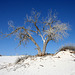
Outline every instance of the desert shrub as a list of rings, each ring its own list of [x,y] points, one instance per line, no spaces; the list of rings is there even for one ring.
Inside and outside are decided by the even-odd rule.
[[[64,51],[69,50],[71,52],[69,53],[74,53],[75,55],[75,46],[64,46],[60,48],[57,53],[61,51]]]
[[[1,54],[0,56],[2,56]]]
[[[55,55],[61,51],[65,51],[69,50],[71,54],[72,53],[75,54],[75,46],[70,46],[72,45],[68,46],[64,46],[62,47],[58,50],[57,51],[55,54]]]
[[[65,46],[61,48],[60,47],[59,51],[66,51],[68,49],[71,51],[75,51],[75,46]]]

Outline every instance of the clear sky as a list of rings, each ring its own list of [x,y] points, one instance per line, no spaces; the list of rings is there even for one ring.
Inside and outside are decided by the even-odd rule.
[[[67,22],[68,24],[68,21],[72,30],[70,31],[69,32],[69,37],[65,38],[63,39],[65,40],[61,40],[58,42],[57,43],[53,42],[50,41],[47,46],[47,52],[52,53],[53,53],[63,45],[68,44],[75,44],[75,0],[0,0],[0,31],[2,31],[4,33],[9,33],[8,26],[8,21],[11,20],[14,22],[15,26],[20,26],[24,25],[24,20],[27,13],[30,14],[30,13],[32,9],[33,8],[38,11],[42,13],[43,15],[47,15],[49,9],[52,9],[54,11],[55,9],[57,13],[58,11],[58,19],[59,19],[63,22]],[[18,45],[18,40],[14,40],[14,37],[10,37],[12,38],[8,38],[0,39],[0,54],[3,55],[20,55],[27,54],[31,55],[29,54],[33,55],[37,54],[37,50],[35,50],[36,46],[33,44],[34,43],[30,41],[26,46],[26,47],[21,46],[17,48],[16,48]],[[42,50],[42,45],[43,47],[42,43],[41,39],[40,39],[35,36],[36,38],[35,40],[37,41],[41,48]]]

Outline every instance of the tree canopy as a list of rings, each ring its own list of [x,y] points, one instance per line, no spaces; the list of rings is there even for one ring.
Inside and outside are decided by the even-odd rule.
[[[29,15],[26,15],[25,22],[24,21],[25,25],[26,26],[16,27],[13,25],[13,21],[9,21],[8,23],[9,27],[11,27],[13,29],[12,32],[11,32],[8,34],[1,34],[5,36],[5,37],[9,37],[11,35],[15,35],[17,39],[18,37],[19,41],[19,45],[21,45],[23,43],[27,44],[27,43],[30,39],[36,46],[38,51],[38,55],[45,55],[46,49],[48,42],[52,40],[56,42],[57,41],[60,39],[64,39],[62,38],[65,37],[69,34],[67,32],[69,29],[69,24],[68,23],[64,23],[60,21],[57,17],[56,13],[53,13],[52,10],[50,11],[49,12],[47,16],[48,17],[43,18],[40,16],[41,14],[35,10],[32,10],[30,17]],[[37,34],[37,36],[40,36],[42,41],[43,41],[43,50],[41,50],[39,46],[36,42],[34,37],[32,37],[32,33],[33,34],[36,36],[35,34]]]

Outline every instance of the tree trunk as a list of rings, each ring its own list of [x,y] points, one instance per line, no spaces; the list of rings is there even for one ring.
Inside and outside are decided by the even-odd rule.
[[[43,44],[43,48],[42,55],[45,55],[47,43],[46,42]]]
[[[44,41],[43,48],[42,55],[45,55],[47,45],[50,40],[49,37],[45,43]]]
[[[39,46],[31,36],[30,39],[36,46],[38,51],[38,55],[41,56],[42,53],[40,47]]]

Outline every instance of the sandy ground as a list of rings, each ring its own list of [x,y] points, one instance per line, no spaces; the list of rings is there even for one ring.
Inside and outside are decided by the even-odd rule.
[[[75,75],[75,54],[71,53],[67,50],[68,51],[62,51],[57,54],[54,56],[50,56],[50,55],[42,57],[28,57],[28,58],[23,60],[16,64],[15,64],[18,59],[21,58],[26,57],[24,56],[0,56],[0,75]]]

